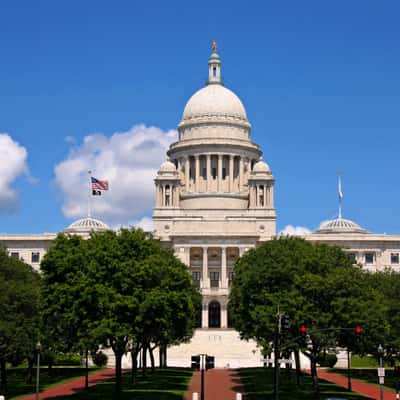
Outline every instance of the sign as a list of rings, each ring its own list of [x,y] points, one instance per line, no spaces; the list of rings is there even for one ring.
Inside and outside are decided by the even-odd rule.
[[[379,377],[379,384],[384,384],[384,377],[382,376],[383,377]]]
[[[378,377],[384,377],[385,375],[385,368],[380,367],[379,369],[378,367]]]

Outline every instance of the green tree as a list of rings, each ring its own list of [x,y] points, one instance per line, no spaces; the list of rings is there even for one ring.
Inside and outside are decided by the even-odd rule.
[[[353,312],[358,313],[357,323],[366,325],[365,317],[374,300],[373,294],[368,301],[364,299],[364,291],[357,291],[358,298],[352,295],[352,285],[357,285],[357,277],[362,276],[363,272],[352,265],[352,262],[340,248],[323,244],[315,244],[295,237],[279,237],[247,252],[235,265],[235,276],[229,302],[234,326],[244,338],[252,338],[265,345],[272,343],[275,327],[275,317],[278,307],[281,311],[290,315],[293,331],[284,339],[283,348],[295,351],[300,348],[310,360],[312,376],[317,390],[317,363],[319,354],[336,346],[340,338],[340,324],[349,324]],[[309,329],[307,340],[300,340],[298,328],[305,323]],[[348,316],[339,320],[337,310],[340,305],[340,312]]]
[[[38,338],[39,312],[39,296],[40,276],[31,267],[20,260],[8,255],[5,248],[0,248],[0,349],[1,385],[5,393],[6,389],[7,380],[6,369],[6,362],[16,363],[33,356]]]

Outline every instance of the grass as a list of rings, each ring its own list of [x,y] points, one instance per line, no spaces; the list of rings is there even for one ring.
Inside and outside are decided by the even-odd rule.
[[[0,394],[6,396],[6,399],[11,399],[23,395],[30,394],[35,392],[35,387],[36,369],[34,369],[34,374],[32,384],[27,384],[26,379],[27,373],[25,368],[7,368],[7,392],[3,394],[0,388]],[[61,383],[68,380],[85,375],[85,369],[80,367],[70,367],[66,368],[60,367],[53,367],[50,377],[47,368],[40,368],[40,386],[41,390],[55,384]],[[94,369],[90,370],[94,372]]]
[[[280,376],[280,400],[296,400],[323,399],[331,397],[345,398],[351,400],[365,400],[368,399],[355,393],[351,392],[334,384],[319,379],[320,397],[315,397],[312,388],[311,376],[307,375],[302,375],[302,385],[299,389],[296,384],[295,371],[292,371],[290,378],[283,369]],[[274,375],[273,369],[257,368],[240,369],[239,373],[247,395],[246,400],[261,400],[274,399],[273,389]]]
[[[356,355],[352,355],[351,360],[351,366],[354,368],[377,368],[378,366],[378,360],[375,358],[371,356],[363,356],[363,357]]]
[[[140,372],[138,375],[138,382],[133,386],[130,381],[130,373],[123,374],[123,391],[120,400],[182,400],[187,390],[190,379],[192,375],[193,371],[188,369],[172,368],[166,369],[157,369],[153,374],[149,371],[144,377]],[[112,379],[98,384],[85,391],[78,392],[74,395],[65,397],[57,397],[57,400],[100,400],[112,400],[116,399],[115,392],[115,381]]]
[[[351,374],[352,378],[358,379],[374,384],[378,385],[378,381],[377,370],[376,368],[372,369],[352,369]],[[385,368],[385,381],[384,386],[391,389],[395,390],[396,386],[396,382],[400,382],[400,378],[395,378],[393,374],[393,369],[389,369]],[[330,371],[341,374],[347,376],[347,369],[330,369]]]

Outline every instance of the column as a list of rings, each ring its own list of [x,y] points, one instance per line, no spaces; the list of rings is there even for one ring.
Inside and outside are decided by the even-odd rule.
[[[202,306],[202,328],[208,328],[208,305],[207,303],[203,303]]]
[[[273,185],[271,184],[270,188],[269,186],[270,196],[270,207],[273,208],[274,206],[274,196]]]
[[[221,304],[221,328],[227,328],[228,326],[227,309],[227,304]]]
[[[218,177],[217,175],[218,183],[218,192],[221,192],[222,190],[222,154],[218,154]]]
[[[243,157],[240,156],[239,159],[239,192],[243,191],[242,190],[243,182]]]
[[[234,163],[234,159],[233,155],[230,155],[229,158],[229,192],[232,193],[233,191],[233,181]]]
[[[207,169],[206,176],[206,184],[207,188],[206,191],[209,192],[210,192],[211,188],[211,155],[209,154],[207,154],[206,159],[206,171]]]
[[[198,193],[199,191],[199,182],[200,178],[199,169],[200,171],[199,155],[195,155],[195,192]]]
[[[267,186],[265,183],[264,188],[264,206],[265,208],[269,206],[267,195]]]
[[[209,283],[208,274],[208,247],[203,247],[203,256],[202,275],[202,288],[208,288],[210,287]]]
[[[227,248],[223,247],[221,249],[221,262],[222,260],[221,267],[221,286],[222,288],[226,288],[228,287],[227,276],[227,272],[226,253],[226,249]]]
[[[185,161],[185,169],[186,187],[186,191],[188,194],[189,190],[190,174],[190,172],[189,174],[190,166],[189,156],[188,156]]]

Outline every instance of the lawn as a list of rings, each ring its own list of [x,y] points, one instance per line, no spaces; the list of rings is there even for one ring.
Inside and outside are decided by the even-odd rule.
[[[138,375],[138,381],[134,386],[130,382],[130,372],[123,374],[123,392],[120,398],[122,400],[182,400],[184,395],[187,390],[190,379],[194,371],[188,369],[174,368],[167,369],[156,369],[154,373],[147,372],[146,376]],[[111,400],[116,399],[115,394],[115,380],[110,380],[98,384],[86,391],[79,392],[74,395],[66,397],[57,397],[57,400],[100,400],[98,399]]]
[[[352,378],[360,379],[370,383],[378,385],[378,381],[377,370],[376,368],[372,369],[352,369],[351,374]],[[393,369],[389,369],[385,368],[385,382],[384,386],[388,388],[395,389],[396,387],[396,382],[400,382],[400,378],[395,378],[393,375]],[[343,369],[330,369],[330,371],[341,374],[347,376],[347,370]]]
[[[7,389],[7,393],[2,393],[0,389],[0,394],[5,395],[7,399],[22,395],[33,393],[35,392],[35,387],[36,369],[34,370],[33,383],[31,384],[26,383],[26,368],[7,368],[7,378],[8,382]],[[40,373],[40,386],[41,390],[47,387],[85,374],[85,369],[80,367],[53,367],[50,376],[47,368],[41,368]],[[98,369],[93,369],[90,371],[94,371]]]
[[[249,400],[261,400],[274,399],[273,391],[274,373],[273,369],[257,368],[241,369],[239,371],[242,382],[248,395],[245,399]],[[311,378],[308,374],[302,376],[302,385],[299,389],[296,385],[295,371],[292,371],[291,377],[287,375],[285,370],[281,370],[280,400],[308,400],[316,398],[313,393]],[[319,380],[320,394],[320,399],[325,399],[331,397],[340,397],[353,400],[366,400],[368,399],[355,393],[348,392],[347,390],[326,381]]]

